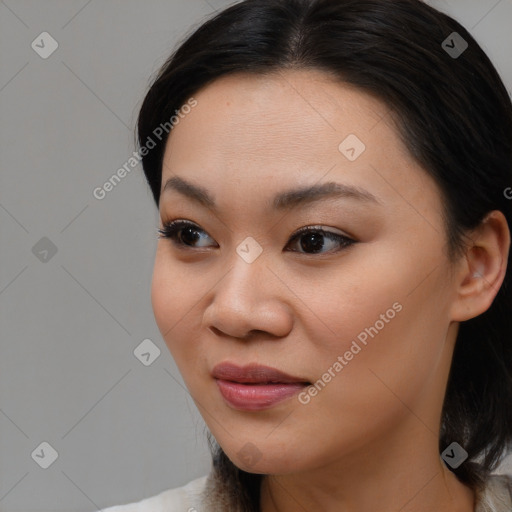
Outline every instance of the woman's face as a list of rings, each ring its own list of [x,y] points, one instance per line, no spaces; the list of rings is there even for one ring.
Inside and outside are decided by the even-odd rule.
[[[161,224],[182,219],[194,225],[181,227],[174,239],[161,238],[158,242],[152,287],[152,302],[158,326],[191,394],[211,432],[235,464],[252,473],[291,473],[321,467],[365,453],[377,458],[405,444],[410,437],[437,450],[439,418],[457,326],[449,316],[456,294],[446,250],[440,193],[431,178],[414,162],[397,136],[385,104],[349,86],[332,81],[327,75],[310,70],[282,72],[271,76],[235,75],[217,80],[194,96],[198,104],[172,129],[164,157],[160,206]],[[243,367],[256,364],[274,368],[296,378],[296,384]],[[214,367],[225,362],[241,367],[241,374],[227,373],[214,378]],[[338,184],[316,192],[290,193],[299,189],[324,186],[328,183]],[[297,229],[311,227],[310,231],[296,236]],[[260,384],[246,381],[259,376]],[[282,384],[261,384],[274,379]],[[190,193],[197,188],[202,195]]]

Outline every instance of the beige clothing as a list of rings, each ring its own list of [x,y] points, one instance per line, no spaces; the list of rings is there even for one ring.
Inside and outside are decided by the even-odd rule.
[[[221,497],[217,500],[215,506],[206,508],[202,493],[207,486],[213,484],[206,475],[190,482],[184,486],[164,491],[154,496],[133,503],[106,508],[102,512],[232,512],[223,507]],[[512,475],[492,475],[488,482],[484,491],[478,495],[475,512],[512,512]]]

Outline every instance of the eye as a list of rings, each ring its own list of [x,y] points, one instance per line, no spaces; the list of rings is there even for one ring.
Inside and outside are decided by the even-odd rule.
[[[297,246],[298,241],[300,249],[291,249],[292,252],[297,252],[305,254],[314,254],[330,252],[336,252],[356,243],[356,241],[344,235],[322,229],[320,226],[309,226],[300,229],[293,234],[286,247],[293,245]],[[213,240],[198,226],[188,221],[180,220],[176,220],[165,224],[163,228],[158,230],[160,235],[158,238],[170,239],[177,246],[184,249],[192,249],[210,246],[207,243],[195,245],[208,239]],[[327,252],[322,250],[327,248]]]
[[[181,220],[176,220],[165,224],[164,223],[163,229],[157,229],[160,234],[159,238],[170,239],[176,246],[184,248],[207,247],[207,245],[196,246],[193,244],[210,237],[208,236],[202,236],[205,232],[193,223]]]
[[[321,226],[308,226],[300,229],[292,236],[289,243],[299,241],[299,245],[305,254],[314,254],[332,252],[336,252],[356,243],[356,241],[342,234],[324,230]],[[299,250],[292,250],[292,252],[303,252]],[[320,252],[326,247],[327,251]],[[325,242],[326,238],[329,242]]]

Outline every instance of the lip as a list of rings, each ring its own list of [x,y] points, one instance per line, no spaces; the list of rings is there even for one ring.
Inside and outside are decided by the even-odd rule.
[[[252,363],[242,367],[225,361],[215,366],[212,372],[223,398],[233,407],[240,410],[255,411],[269,408],[296,394],[302,389],[311,384],[304,379],[292,376],[274,368]]]

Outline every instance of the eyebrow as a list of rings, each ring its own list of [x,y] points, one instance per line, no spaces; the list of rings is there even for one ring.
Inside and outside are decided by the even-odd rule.
[[[325,183],[301,187],[278,193],[274,198],[271,204],[276,211],[289,210],[328,198],[348,198],[376,204],[383,204],[373,194],[366,190],[361,188],[335,182],[327,182]],[[208,191],[203,187],[192,183],[178,176],[173,176],[167,180],[162,190],[162,194],[168,190],[174,190],[209,209],[217,212],[217,207],[214,199]]]

